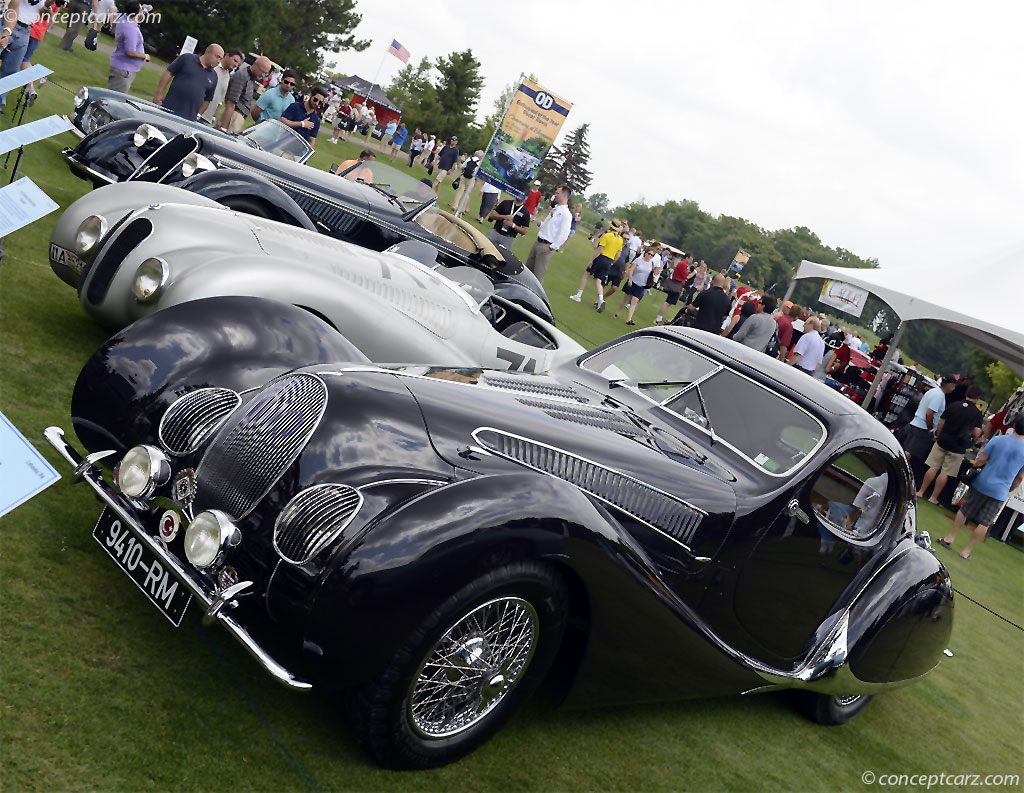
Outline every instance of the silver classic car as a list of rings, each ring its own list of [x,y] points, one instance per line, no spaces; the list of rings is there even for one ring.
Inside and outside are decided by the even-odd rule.
[[[502,295],[505,283],[469,266],[445,267],[436,263],[437,250],[422,241],[406,240],[380,253],[297,227],[231,210],[208,198],[169,186],[130,182],[100,188],[71,205],[57,223],[50,244],[51,267],[67,283],[77,287],[84,311],[101,323],[117,329],[164,307],[204,298],[235,295],[267,298],[298,306],[328,322],[374,360],[545,371],[558,362],[576,357],[584,349],[550,323]]]

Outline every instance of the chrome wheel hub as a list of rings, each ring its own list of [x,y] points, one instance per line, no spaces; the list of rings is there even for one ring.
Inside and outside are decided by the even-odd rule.
[[[470,728],[495,708],[514,687],[531,660],[536,644],[540,622],[535,609],[524,599],[507,596],[494,599],[476,608],[450,626],[429,653],[413,681],[409,697],[409,717],[411,725],[418,734],[428,738],[445,738]]]

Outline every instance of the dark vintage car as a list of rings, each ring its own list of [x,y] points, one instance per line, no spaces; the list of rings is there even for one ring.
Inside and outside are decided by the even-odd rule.
[[[168,138],[155,121],[120,120],[109,123],[86,136],[74,149],[66,148],[62,152],[73,173],[100,186],[114,182],[141,181],[174,185],[215,200],[233,209],[312,230],[380,252],[406,240],[421,240],[438,249],[438,261],[447,266],[469,265],[482,270],[503,287],[505,295],[547,321],[553,322],[550,305],[541,284],[508,248],[496,246],[474,226],[437,207],[435,192],[408,174],[381,162],[361,165],[346,178],[301,164],[257,145],[243,145],[243,141],[199,130]],[[268,124],[292,132],[279,122],[265,122],[250,128],[252,137]]]
[[[811,715],[825,725],[847,722],[876,694],[917,680],[937,666],[950,635],[954,605],[948,573],[916,535],[915,504],[903,451],[884,428],[834,391],[742,345],[698,331],[655,327],[615,340],[543,375],[371,363],[319,319],[295,308],[250,297],[189,302],[145,317],[109,340],[84,367],[73,392],[72,425],[90,454],[83,459],[54,426],[45,435],[106,503],[92,536],[175,625],[193,599],[207,624],[220,623],[277,679],[295,689],[346,689],[357,735],[381,764],[414,767],[446,763],[471,750],[499,729],[542,680],[549,679],[571,707],[799,688]],[[115,466],[108,483],[99,462]]]

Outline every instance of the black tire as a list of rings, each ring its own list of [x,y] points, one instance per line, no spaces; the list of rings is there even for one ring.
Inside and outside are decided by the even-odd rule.
[[[557,653],[566,624],[566,588],[559,576],[550,567],[534,562],[516,562],[488,573],[453,594],[413,633],[376,680],[355,693],[352,714],[357,735],[377,763],[394,768],[424,768],[446,764],[468,754],[495,734],[525,701],[543,679]],[[504,638],[517,637],[510,650],[501,655],[489,646],[486,637],[505,627]],[[459,669],[450,663],[456,652],[461,653]],[[440,689],[452,692],[442,699],[435,696]],[[503,640],[499,651],[511,643]],[[488,622],[500,615],[497,625]],[[480,629],[491,624],[494,631]]]
[[[873,697],[869,695],[852,696],[831,695],[809,692],[801,692],[804,697],[804,709],[809,718],[824,726],[837,726],[849,722],[867,706]]]

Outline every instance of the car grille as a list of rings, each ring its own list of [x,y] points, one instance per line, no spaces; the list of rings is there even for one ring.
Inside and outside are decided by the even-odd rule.
[[[337,484],[326,484],[312,487],[300,492],[284,507],[275,524],[273,539],[275,549],[283,560],[295,564],[304,564],[340,536],[359,510],[363,500],[360,492],[348,486]]]
[[[472,433],[480,445],[496,454],[533,469],[569,482],[589,494],[625,512],[686,546],[690,542],[705,513],[685,502],[620,472],[615,471],[564,451],[526,438],[487,428],[481,428]]]
[[[234,412],[224,424],[205,454],[196,473],[197,489],[195,504],[197,510],[214,508],[224,511],[238,519],[244,518],[280,478],[303,449],[322,418],[327,402],[327,391],[323,381],[314,375],[300,374],[283,377],[267,385],[243,408]]]
[[[196,451],[207,437],[217,429],[240,404],[242,398],[235,391],[221,388],[204,388],[187,393],[172,404],[162,417],[159,428],[159,438],[162,446],[169,452],[176,455],[184,455]]]
[[[130,222],[116,235],[112,233],[108,244],[98,251],[89,269],[89,280],[86,290],[86,298],[92,305],[98,305],[104,298],[108,288],[116,272],[127,256],[153,232],[153,224],[148,218],[137,218]],[[83,272],[83,282],[87,276]]]

